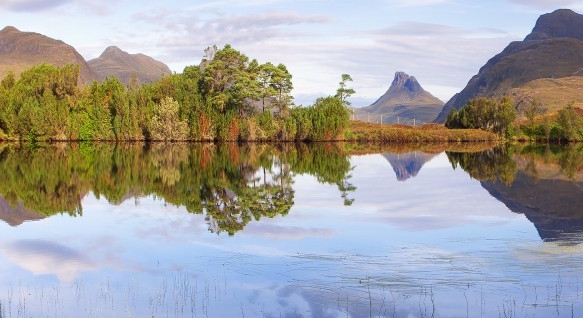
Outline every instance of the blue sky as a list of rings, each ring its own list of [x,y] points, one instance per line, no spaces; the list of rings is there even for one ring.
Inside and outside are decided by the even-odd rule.
[[[459,0],[362,0],[358,1],[298,0],[197,1],[175,0],[158,1],[100,0],[0,0],[0,14],[4,24],[14,26],[21,30],[41,33],[72,45],[87,59],[97,58],[107,46],[115,45],[130,53],[144,53],[168,64],[173,71],[181,72],[184,66],[198,64],[207,46],[215,44],[220,47],[227,43],[259,62],[285,63],[293,77],[296,104],[308,104],[318,97],[334,94],[342,73],[349,73],[355,81],[351,85],[357,92],[352,99],[353,106],[367,106],[386,91],[396,71],[403,71],[416,77],[424,88],[444,101],[463,88],[469,80],[489,58],[498,53],[511,41],[523,39],[531,30],[540,15],[562,7],[583,13],[583,3],[573,0],[505,0],[481,1]]]

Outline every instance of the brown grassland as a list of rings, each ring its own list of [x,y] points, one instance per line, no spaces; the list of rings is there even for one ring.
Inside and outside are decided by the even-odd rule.
[[[349,132],[346,137],[347,141],[364,142],[397,143],[441,143],[464,142],[496,142],[500,139],[496,134],[476,129],[449,129],[440,124],[425,124],[421,126],[392,125],[368,123],[360,121],[351,121],[349,128]]]

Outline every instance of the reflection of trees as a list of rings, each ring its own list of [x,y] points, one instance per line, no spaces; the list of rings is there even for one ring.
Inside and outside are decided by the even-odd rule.
[[[234,144],[221,144],[109,143],[87,144],[64,143],[31,148],[15,144],[0,145],[0,169],[4,176],[0,188],[0,193],[14,206],[20,202],[28,209],[47,215],[65,212],[76,216],[81,213],[81,199],[90,191],[114,204],[118,204],[132,197],[154,195],[164,199],[167,203],[185,206],[190,213],[204,214],[209,224],[209,230],[218,233],[224,230],[231,235],[244,228],[248,223],[263,217],[273,217],[289,213],[294,200],[293,173],[307,173],[315,176],[319,182],[337,184],[346,202],[351,202],[346,195],[355,188],[347,182],[351,168],[348,158],[342,147],[328,144],[304,145],[285,144],[281,145],[253,144],[241,146]]]
[[[351,205],[355,199],[348,198],[349,192],[354,192],[357,188],[347,181],[352,177],[348,173],[353,170],[348,157],[347,157],[342,144],[326,143],[317,143],[309,146],[304,144],[299,145],[285,152],[287,158],[291,165],[291,168],[295,173],[315,175],[319,183],[328,183],[337,185],[343,199],[345,205]]]
[[[570,179],[574,181],[575,180],[575,176],[579,171],[583,170],[583,144],[569,144],[566,148],[559,156],[559,164],[561,168],[561,172]]]
[[[528,160],[525,169],[526,173],[538,180],[540,171],[537,166],[547,167],[546,170],[553,166],[558,166],[561,175],[572,181],[576,181],[577,174],[583,171],[583,144],[577,143],[571,143],[566,145],[552,144],[531,144],[523,146],[518,146],[514,147],[513,151],[521,159]]]
[[[501,181],[508,185],[512,184],[517,171],[517,166],[507,148],[497,147],[491,149],[479,152],[446,152],[448,158],[454,169],[458,166],[468,173],[472,178],[483,181]]]
[[[88,183],[81,175],[85,168],[78,163],[82,156],[79,151],[69,152],[57,147],[46,148],[42,147],[33,148],[12,146],[12,145],[0,149],[0,169],[2,173],[2,182],[0,182],[0,192],[4,198],[14,206],[20,201],[25,202],[25,207],[44,215],[51,215],[57,212],[64,212],[73,215],[80,215],[82,211],[80,202],[82,197],[87,193],[90,187]]]

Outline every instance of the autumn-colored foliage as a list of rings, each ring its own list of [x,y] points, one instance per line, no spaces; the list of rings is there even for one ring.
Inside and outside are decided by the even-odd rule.
[[[359,121],[353,121],[349,128],[351,136],[346,138],[347,140],[363,142],[389,142],[394,143],[417,142],[473,142],[496,141],[500,139],[496,134],[477,129],[450,129],[446,128],[442,125],[432,124],[427,124],[420,126],[392,125],[376,124]]]

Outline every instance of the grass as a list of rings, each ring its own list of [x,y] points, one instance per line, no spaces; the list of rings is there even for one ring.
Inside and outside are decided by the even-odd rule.
[[[575,107],[583,107],[583,76],[572,76],[574,77],[556,78],[543,78],[532,81],[518,88],[510,89],[509,94],[517,103],[519,110],[529,105],[535,99],[541,102],[548,112],[555,112],[563,108],[573,101]]]
[[[362,122],[363,121],[352,121],[349,130],[347,141],[364,142],[403,143],[438,143],[461,142],[495,142],[499,141],[499,137],[495,134],[475,129],[448,129],[440,124],[426,124],[419,126],[393,125],[385,125]]]

